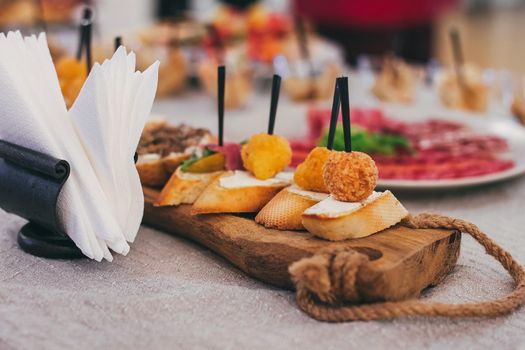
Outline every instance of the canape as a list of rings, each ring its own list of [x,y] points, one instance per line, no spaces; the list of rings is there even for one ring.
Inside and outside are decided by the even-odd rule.
[[[194,204],[192,213],[196,214],[219,213],[254,213],[263,208],[266,203],[291,182],[292,173],[285,173],[281,172],[289,165],[291,158],[291,149],[287,140],[280,136],[264,134],[256,134],[250,138],[248,142],[242,146],[241,154],[243,165],[246,171],[229,172],[214,180],[204,191]]]
[[[195,149],[209,143],[214,142],[214,138],[208,130],[204,129],[196,129],[182,124],[177,126],[171,126],[165,121],[151,121],[146,124],[137,149],[138,157],[136,165],[142,184],[147,186],[158,187],[165,185],[167,181],[172,174],[183,161],[190,158]]]

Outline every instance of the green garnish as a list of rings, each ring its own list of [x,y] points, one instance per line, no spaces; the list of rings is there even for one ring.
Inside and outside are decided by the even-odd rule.
[[[182,172],[186,172],[191,165],[202,159],[217,153],[217,152],[212,151],[205,147],[202,153],[202,156],[198,157],[194,155],[189,159],[183,161],[180,167]]]
[[[399,135],[392,135],[377,133],[373,133],[361,128],[353,127],[351,133],[352,149],[356,151],[372,154],[393,155],[397,150],[401,149],[410,150],[410,144],[408,139]],[[339,124],[336,129],[334,138],[333,149],[337,151],[344,151],[344,132],[342,127]],[[325,131],[318,143],[319,146],[327,146],[328,131]]]

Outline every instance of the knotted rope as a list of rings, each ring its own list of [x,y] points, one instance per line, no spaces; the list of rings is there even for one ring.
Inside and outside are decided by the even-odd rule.
[[[525,300],[525,273],[522,266],[517,263],[508,252],[503,249],[493,241],[474,224],[461,220],[433,214],[421,214],[415,217],[410,216],[401,223],[405,226],[418,229],[444,229],[457,230],[469,234],[486,249],[486,253],[494,257],[507,270],[514,280],[515,284],[514,290],[506,296],[495,300],[463,304],[429,303],[416,300],[410,300],[395,302],[385,302],[357,305],[350,305],[360,301],[359,293],[355,283],[359,270],[367,268],[368,257],[350,248],[340,249],[323,250],[309,258],[305,258],[291,265],[289,269],[297,291],[296,297],[299,307],[306,313],[318,320],[332,322],[340,322],[358,320],[376,320],[389,319],[404,316],[430,316],[463,317],[497,316],[507,314],[511,312],[523,304]]]

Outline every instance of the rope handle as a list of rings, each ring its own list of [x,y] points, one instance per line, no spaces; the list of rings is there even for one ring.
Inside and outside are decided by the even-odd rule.
[[[385,302],[357,305],[347,305],[359,301],[359,295],[355,283],[358,271],[362,268],[366,268],[367,256],[351,249],[352,248],[324,250],[309,258],[305,258],[292,264],[289,270],[296,287],[296,297],[299,307],[306,313],[317,320],[331,322],[341,322],[359,320],[382,320],[405,316],[480,317],[505,315],[520,307],[525,301],[525,272],[522,266],[513,259],[511,255],[492,240],[474,224],[461,220],[439,215],[425,213],[415,216],[408,216],[401,225],[417,229],[453,229],[469,234],[486,249],[486,253],[494,257],[507,270],[514,280],[515,284],[514,290],[502,298],[481,302],[462,304],[432,303],[423,302],[415,299],[397,302]]]

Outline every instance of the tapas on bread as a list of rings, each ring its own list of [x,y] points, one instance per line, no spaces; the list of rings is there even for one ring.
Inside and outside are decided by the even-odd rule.
[[[324,181],[323,172],[326,163],[331,153],[333,142],[334,132],[339,112],[340,98],[338,84],[339,78],[337,78],[334,93],[331,116],[329,137],[330,141],[327,147],[316,147],[311,151],[303,162],[299,164],[294,174],[294,184],[284,189],[268,202],[268,203],[257,215],[255,219],[256,222],[268,228],[273,228],[281,230],[303,230],[302,215],[305,210],[328,197],[329,191]]]
[[[207,144],[213,143],[215,139],[208,130],[199,128],[196,129],[183,124],[176,126],[169,125],[166,121],[151,121],[146,124],[137,149],[138,157],[136,165],[142,184],[147,186],[158,187],[164,186],[169,178],[182,162],[188,159],[194,154],[196,150]]]
[[[226,171],[241,169],[240,158],[240,145],[231,143],[225,143],[223,140],[225,96],[225,88],[226,70],[224,66],[219,66],[217,70],[218,84],[218,144],[203,144],[198,147],[193,148],[193,152],[191,156],[184,160],[171,176],[168,182],[161,192],[155,206],[171,206],[183,204],[193,204],[210,183]]]
[[[244,170],[238,170],[234,172],[228,172],[215,179],[203,192],[194,203],[192,213],[197,214],[220,213],[250,213],[257,212],[282,189],[290,184],[291,176],[283,172],[291,162],[292,151],[288,142],[284,137],[273,134],[281,79],[278,75],[274,75],[272,87],[272,94],[268,132],[256,134],[250,137],[246,143],[241,146],[241,157]]]
[[[296,184],[283,190],[270,201],[257,215],[256,221],[266,227],[284,230],[300,230],[305,228],[314,235],[329,240],[339,240],[363,237],[378,232],[396,224],[409,214],[391,192],[378,193],[374,191],[378,177],[378,170],[373,159],[365,153],[352,151],[351,146],[347,78],[338,78],[331,117],[328,147],[317,147],[313,149],[303,163],[298,166],[294,178]],[[341,103],[343,111],[343,120],[345,139],[345,152],[339,152],[332,149],[338,114],[338,90],[341,94]]]

